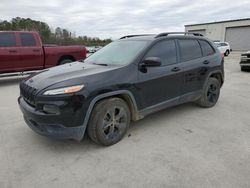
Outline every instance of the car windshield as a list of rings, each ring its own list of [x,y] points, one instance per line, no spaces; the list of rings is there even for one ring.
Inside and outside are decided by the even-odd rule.
[[[146,46],[148,42],[149,41],[115,41],[106,46],[87,58],[84,62],[88,63],[104,65],[125,65],[131,63],[136,57]]]

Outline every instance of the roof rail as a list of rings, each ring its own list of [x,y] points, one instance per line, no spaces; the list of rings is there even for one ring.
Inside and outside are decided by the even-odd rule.
[[[142,34],[140,35],[129,35],[121,37],[120,39],[124,39],[134,37],[145,36],[149,36],[153,34]]]
[[[199,33],[185,32],[167,32],[165,33],[161,33],[155,36],[155,38],[164,37],[165,36],[179,34],[188,35],[199,36],[203,36],[203,35]]]

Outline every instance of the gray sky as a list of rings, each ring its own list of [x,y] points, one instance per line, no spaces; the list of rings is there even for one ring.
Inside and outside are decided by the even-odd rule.
[[[14,17],[24,17],[46,22],[53,28],[59,26],[67,29],[79,35],[96,36],[102,38],[110,38],[115,39],[123,35],[145,33],[156,33],[170,31],[184,31],[184,25],[187,24],[226,20],[231,19],[250,18],[250,0],[240,0],[236,1],[220,0],[201,1],[195,0],[191,1],[185,0],[177,0],[173,1],[161,0],[115,0],[111,1],[97,0],[10,0],[0,0],[0,20],[9,20]]]

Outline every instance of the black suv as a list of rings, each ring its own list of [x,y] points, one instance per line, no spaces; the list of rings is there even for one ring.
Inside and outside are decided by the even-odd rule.
[[[195,102],[204,107],[211,107],[215,105],[219,97],[220,91],[224,78],[223,58],[221,54],[211,41],[198,34],[192,33],[176,33],[163,33],[156,35],[132,35],[123,37],[116,41],[111,43],[94,54],[88,57],[84,62],[76,62],[45,70],[29,77],[20,83],[20,87],[21,93],[18,101],[26,122],[34,131],[40,134],[57,138],[82,140],[86,129],[91,139],[97,143],[104,145],[111,145],[116,143],[122,139],[129,127],[130,122],[140,119],[147,115],[165,108],[188,102]]]

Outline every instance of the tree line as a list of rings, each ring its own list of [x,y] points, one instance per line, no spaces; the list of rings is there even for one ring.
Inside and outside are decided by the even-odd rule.
[[[106,39],[102,40],[98,37],[78,36],[78,38],[75,34],[68,30],[64,28],[58,27],[54,30],[46,23],[44,22],[33,20],[29,18],[25,18],[15,17],[17,18],[13,18],[9,21],[5,20],[1,21],[0,19],[0,31],[35,31],[39,33],[42,40],[44,44],[48,44],[67,45],[75,45],[96,46],[104,46],[112,41],[111,39]]]

